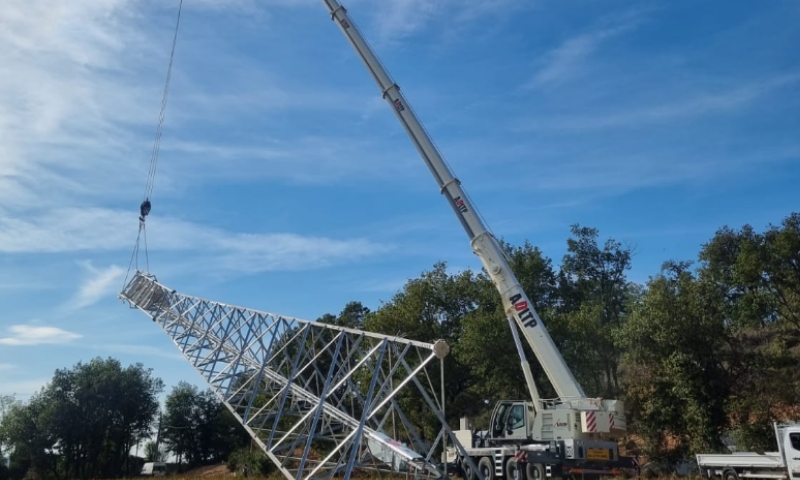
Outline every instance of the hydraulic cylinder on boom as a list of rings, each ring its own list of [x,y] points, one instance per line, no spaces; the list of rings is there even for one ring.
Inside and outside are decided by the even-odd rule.
[[[464,436],[479,462],[478,469],[485,479],[511,475],[511,469],[531,478],[542,473],[553,474],[552,465],[561,473],[608,474],[612,467],[621,465],[616,441],[603,439],[609,435],[625,433],[624,405],[620,401],[588,398],[557,348],[543,323],[513,272],[499,243],[484,224],[459,181],[448,166],[399,88],[382,65],[342,5],[336,0],[322,0],[331,16],[363,62],[433,176],[469,238],[472,249],[479,258],[501,296],[503,305],[520,359],[531,401],[499,401],[495,407],[489,432],[476,440],[474,435]],[[521,330],[558,396],[552,400],[541,400],[539,395],[516,328]],[[530,450],[526,469],[518,470],[517,462],[527,463],[517,452]],[[465,471],[469,478],[476,472]]]

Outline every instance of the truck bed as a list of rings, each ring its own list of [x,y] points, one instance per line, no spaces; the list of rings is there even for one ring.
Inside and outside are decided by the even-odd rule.
[[[777,452],[765,452],[763,455],[755,452],[738,452],[730,454],[697,454],[698,467],[728,467],[775,468],[780,469],[785,468],[781,455]]]

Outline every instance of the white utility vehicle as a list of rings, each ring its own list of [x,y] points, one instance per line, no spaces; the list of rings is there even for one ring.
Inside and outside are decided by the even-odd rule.
[[[773,423],[778,451],[761,453],[753,452],[736,452],[728,454],[697,454],[697,463],[702,476],[710,478],[719,476],[726,480],[738,480],[742,478],[775,479],[800,480],[800,424],[787,424],[781,425]]]
[[[148,462],[143,465],[140,474],[144,476],[166,476],[166,463],[162,462]]]

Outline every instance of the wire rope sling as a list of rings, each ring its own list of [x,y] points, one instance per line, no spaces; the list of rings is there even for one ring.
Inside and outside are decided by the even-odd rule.
[[[125,280],[125,285],[135,260],[136,270],[139,273],[139,256],[140,242],[144,245],[145,272],[149,274],[149,255],[147,249],[146,226],[146,219],[152,208],[152,195],[158,160],[162,131],[165,115],[175,51],[180,23],[183,0],[180,0],[169,59],[166,78],[163,90],[160,112],[157,123],[155,137],[152,150],[147,178],[143,196],[139,210],[139,228]]]

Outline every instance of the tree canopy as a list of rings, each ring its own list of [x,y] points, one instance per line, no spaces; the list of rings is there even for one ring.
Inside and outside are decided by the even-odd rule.
[[[633,249],[612,238],[601,241],[598,229],[573,224],[559,267],[529,242],[517,247],[502,241],[510,264],[568,364],[588,395],[626,400],[631,433],[626,445],[653,459],[674,460],[695,453],[722,450],[722,437],[729,434],[745,448],[772,449],[771,420],[800,417],[800,375],[796,368],[800,355],[800,214],[794,213],[760,233],[748,224],[737,230],[724,226],[706,243],[701,245],[696,260],[666,259],[660,271],[641,284],[628,280],[634,257]],[[485,427],[494,399],[527,397],[523,375],[497,292],[485,271],[448,273],[446,262],[440,262],[410,281],[374,312],[359,308],[361,323],[368,330],[430,342],[441,338],[451,343],[452,353],[447,359],[446,397],[448,422],[456,426],[460,416],[471,416],[478,427]],[[544,398],[556,396],[529,346],[524,346],[541,394]],[[340,318],[329,313],[318,320],[341,324]],[[424,414],[414,419],[425,427]]]
[[[158,410],[158,395],[163,389],[162,380],[152,377],[152,370],[137,364],[123,368],[118,360],[96,358],[87,363],[80,362],[70,369],[57,369],[49,384],[24,404],[14,403],[0,421],[0,441],[11,453],[13,468],[24,471],[32,470],[36,475],[60,478],[107,478],[133,472],[129,453],[134,445],[152,433],[154,416]]]

